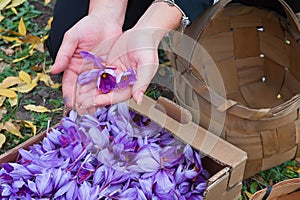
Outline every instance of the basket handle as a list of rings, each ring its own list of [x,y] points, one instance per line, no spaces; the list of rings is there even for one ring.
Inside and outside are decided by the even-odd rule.
[[[295,14],[289,5],[283,0],[278,0],[281,4],[287,16],[287,20],[288,19],[290,23],[294,30],[295,29],[299,34],[300,30],[300,23],[299,23],[297,18]]]

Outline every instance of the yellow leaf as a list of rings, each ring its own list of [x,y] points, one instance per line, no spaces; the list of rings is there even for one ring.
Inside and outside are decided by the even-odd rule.
[[[45,35],[45,36],[41,38],[42,43],[43,42],[47,40],[49,36],[49,34]]]
[[[16,47],[21,46],[22,43],[17,43],[9,47],[10,48],[12,49]]]
[[[22,43],[20,39],[17,37],[12,37],[4,36],[0,36],[3,40],[10,42],[17,41],[15,42]]]
[[[14,124],[10,122],[5,122],[2,128],[2,129],[7,131],[8,132],[12,133],[12,134],[17,136],[21,138],[23,138],[23,137],[19,130],[20,128]]]
[[[31,55],[29,55],[16,59],[13,60],[12,63],[16,63],[21,61],[29,57]]]
[[[54,17],[50,17],[45,28],[46,29],[50,29],[52,24],[53,18]]]
[[[0,97],[0,108],[2,106],[6,98],[7,97],[1,96]]]
[[[31,105],[32,104],[24,106],[25,109],[31,111],[40,113],[49,112],[51,111],[47,108],[43,106],[39,106]]]
[[[4,116],[7,112],[7,109],[4,107],[2,108],[0,108],[0,121],[3,117],[3,114]],[[2,129],[1,127],[0,130]]]
[[[32,44],[29,48],[30,49],[29,54],[32,55],[33,55],[36,44]]]
[[[18,98],[17,97],[15,98],[9,98],[9,102],[11,106],[12,107],[16,106],[18,103]]]
[[[8,76],[10,77],[5,78],[2,82],[1,84],[0,82],[0,89],[5,89],[17,84],[22,83],[22,80],[18,77]]]
[[[30,84],[31,82],[31,78],[29,74],[22,70],[22,71],[19,72],[19,78],[25,82],[25,83]]]
[[[5,17],[3,15],[2,16],[0,12],[0,23]]]
[[[44,45],[45,44],[41,43],[37,45],[33,48],[39,51],[40,52],[44,53],[45,52]]]
[[[50,0],[45,0],[44,3],[46,5],[47,5],[52,1]]]
[[[32,129],[33,135],[37,135],[36,134],[37,129],[33,122],[29,121],[23,121],[23,125],[24,123],[25,127],[30,128]]]
[[[38,73],[36,77],[32,80],[32,84],[37,84],[40,79],[40,73]]]
[[[9,97],[10,98],[14,98],[18,97],[17,93],[12,90],[8,89],[0,89],[0,96]]]
[[[32,83],[30,84],[26,84],[18,87],[10,88],[11,90],[16,91],[23,93],[27,93],[34,89],[37,85],[37,84]]]
[[[26,27],[24,21],[22,16],[19,22],[18,31],[21,35],[25,36],[27,31],[26,32]]]
[[[41,73],[39,73],[40,79],[40,81],[44,82],[47,86],[53,85],[54,83],[49,75]]]
[[[61,84],[55,83],[57,84],[51,84],[51,86],[50,87],[54,89],[57,89],[61,87],[63,85]]]
[[[295,167],[289,166],[287,168],[295,172],[300,173],[300,168],[299,167]]]
[[[253,196],[252,195],[250,192],[246,191],[244,191],[246,195],[249,199]]]
[[[22,40],[23,43],[37,44],[36,45],[41,43],[43,42],[40,37],[32,35],[33,34],[29,34],[25,36]]]
[[[12,0],[11,4],[6,7],[6,9],[19,6],[19,5],[23,4],[26,0]]]
[[[0,3],[0,10],[2,10],[12,1],[10,0],[1,0]]]
[[[18,15],[18,13],[15,7],[13,7],[11,8],[12,12],[14,12],[15,15]]]
[[[2,148],[2,145],[5,143],[6,139],[5,135],[4,134],[0,134],[0,148]]]

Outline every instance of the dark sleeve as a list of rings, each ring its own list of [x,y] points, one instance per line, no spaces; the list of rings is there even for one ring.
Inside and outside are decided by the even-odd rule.
[[[176,4],[182,9],[192,22],[198,15],[199,15],[207,8],[212,5],[214,1],[212,0],[175,0]]]

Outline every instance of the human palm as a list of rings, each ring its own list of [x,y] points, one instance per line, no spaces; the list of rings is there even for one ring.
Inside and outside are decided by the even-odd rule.
[[[149,30],[136,30],[132,29],[125,32],[115,41],[110,51],[106,60],[106,63],[117,68],[117,74],[130,68],[134,68],[138,79],[134,85],[124,89],[111,91],[110,93],[104,94],[97,90],[95,81],[91,84],[85,85],[80,88],[77,101],[87,112],[92,113],[98,108],[96,107],[117,103],[128,99],[132,96],[139,103],[147,87],[151,81],[157,70],[158,62],[158,56],[157,49],[160,39],[155,39]],[[101,55],[98,52],[97,55]],[[83,113],[83,110],[79,111]]]
[[[121,28],[107,21],[101,23],[101,19],[95,16],[86,16],[77,23],[70,29],[66,33],[63,39],[62,45],[59,50],[54,64],[51,69],[51,73],[55,74],[64,71],[62,83],[62,88],[64,100],[67,107],[74,108],[77,102],[76,98],[79,90],[77,82],[78,76],[79,74],[88,69],[93,68],[93,65],[88,64],[84,64],[82,57],[80,55],[80,51],[97,51],[98,55],[104,58],[108,53],[113,44],[116,39],[122,32]],[[102,48],[95,49],[100,46]]]

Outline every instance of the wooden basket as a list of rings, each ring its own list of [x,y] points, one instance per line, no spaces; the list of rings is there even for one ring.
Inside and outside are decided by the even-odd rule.
[[[291,179],[280,182],[276,184],[271,187],[266,188],[255,193],[250,199],[251,200],[296,200],[300,199],[300,178],[293,178],[295,179]]]
[[[193,119],[202,126],[217,134],[214,130],[222,127],[220,134],[225,139],[248,153],[248,159],[244,179],[258,172],[272,167],[291,159],[297,154],[300,141],[300,63],[299,24],[295,15],[287,4],[282,0],[268,0],[260,1],[256,0],[240,1],[220,0],[217,4],[209,9],[196,20],[192,24],[186,31],[185,35],[176,32],[168,43],[172,50],[170,57],[173,66],[176,70],[174,88],[180,105],[190,110],[193,115]],[[224,114],[224,120],[220,116]]]

